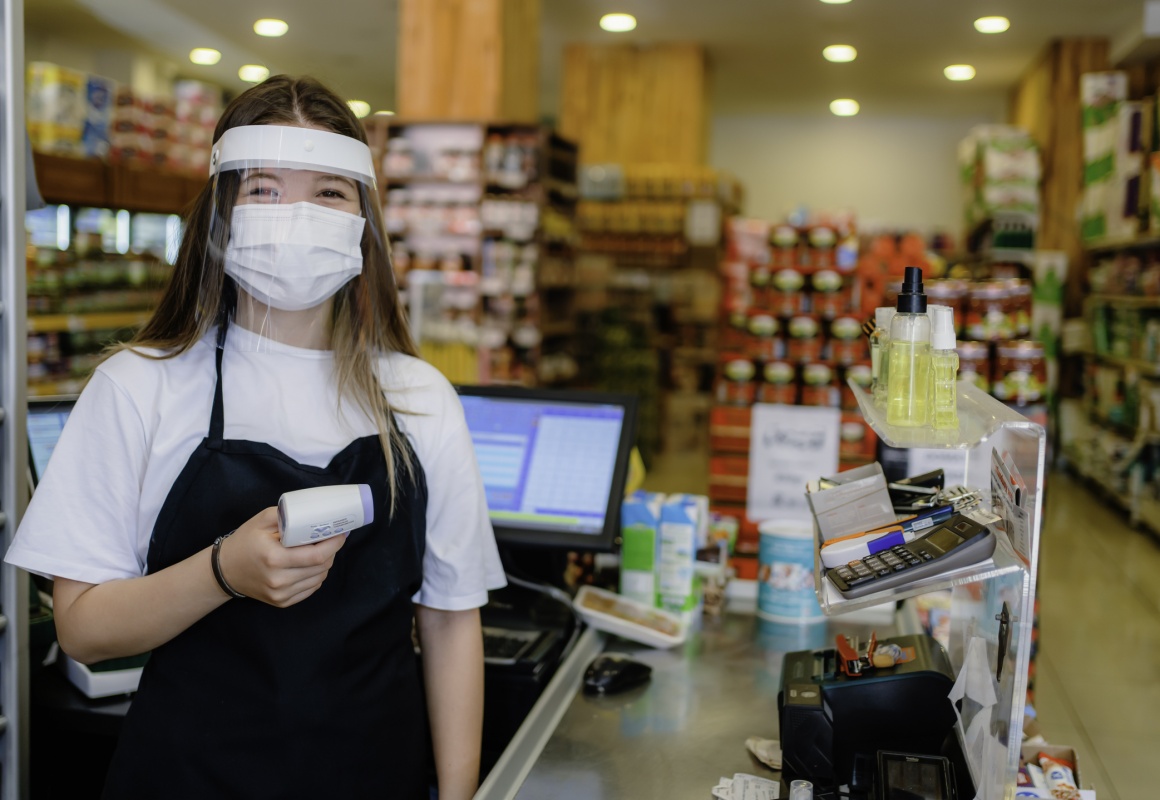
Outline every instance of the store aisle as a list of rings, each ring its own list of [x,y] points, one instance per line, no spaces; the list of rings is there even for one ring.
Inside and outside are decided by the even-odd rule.
[[[1154,577],[1160,573],[1160,547],[1152,537],[1128,527],[1124,514],[1108,507],[1077,478],[1053,472],[1048,481],[1039,575],[1040,629],[1036,703],[1045,736],[1053,743],[1075,746],[1085,781],[1097,787],[1099,800],[1150,800],[1157,796],[1155,765],[1160,748],[1160,587]]]

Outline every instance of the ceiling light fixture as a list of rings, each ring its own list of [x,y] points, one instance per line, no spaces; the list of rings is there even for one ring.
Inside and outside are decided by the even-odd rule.
[[[946,78],[952,81],[968,81],[974,78],[976,74],[976,70],[973,66],[964,64],[948,65],[944,70],[944,74]]]
[[[852,1],[850,0],[821,0],[821,2],[828,4],[846,4]]]
[[[288,29],[288,23],[280,19],[264,18],[256,21],[253,26],[253,29],[256,34],[266,37],[280,37],[287,33]]]
[[[374,112],[374,116],[394,116],[395,112],[391,110],[381,110]]]
[[[826,46],[822,52],[824,58],[828,61],[836,63],[845,63],[854,61],[857,56],[857,51],[853,46],[841,44]]]
[[[844,117],[853,116],[859,113],[860,107],[859,103],[855,100],[851,99],[836,99],[830,103],[830,110],[835,115]]]
[[[609,13],[601,17],[600,22],[600,27],[606,31],[613,32],[626,32],[635,29],[637,25],[637,21],[634,16],[626,13]]]
[[[361,119],[369,115],[371,109],[370,104],[365,101],[356,99],[347,100],[347,105],[355,115],[357,117]]]
[[[269,77],[269,69],[260,65],[247,64],[238,69],[238,77],[242,80],[251,83],[260,83]]]
[[[217,64],[220,60],[222,55],[220,51],[212,48],[199,47],[191,50],[189,54],[190,61],[195,64],[209,66]]]
[[[1008,18],[1001,16],[990,16],[977,19],[974,23],[975,29],[981,33],[988,34],[995,34],[1004,32],[1008,30],[1010,26],[1010,22]]]

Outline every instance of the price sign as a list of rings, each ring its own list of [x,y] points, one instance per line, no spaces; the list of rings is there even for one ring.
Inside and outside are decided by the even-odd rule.
[[[747,502],[747,516],[754,521],[773,519],[810,522],[812,517],[804,494],[807,481],[835,474],[838,467],[840,412],[833,408],[756,404],[752,411],[749,472]]]

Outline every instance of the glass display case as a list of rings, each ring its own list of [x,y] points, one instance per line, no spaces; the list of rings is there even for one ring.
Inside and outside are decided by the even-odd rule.
[[[955,673],[966,687],[957,732],[979,799],[1008,797],[1016,785],[1031,651],[1046,452],[1045,430],[966,381],[957,385],[959,424],[958,431],[937,431],[927,428],[905,428],[886,424],[885,413],[860,386],[850,384],[865,418],[884,443],[892,447],[953,450],[952,461],[960,456],[964,486],[982,492],[985,504],[1000,518],[995,553],[983,561],[847,601],[815,565],[815,583],[820,604],[826,615],[836,615],[885,602],[902,600],[942,589],[951,589],[950,636],[947,650]]]

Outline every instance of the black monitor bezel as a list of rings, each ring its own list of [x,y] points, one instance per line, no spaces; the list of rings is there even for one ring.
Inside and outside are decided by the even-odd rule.
[[[455,388],[460,395],[495,399],[547,403],[573,403],[591,405],[615,405],[625,409],[605,515],[603,529],[597,534],[568,533],[509,526],[493,519],[492,524],[499,545],[542,549],[549,548],[565,550],[608,552],[615,550],[619,542],[620,524],[620,510],[628,474],[630,455],[635,442],[636,416],[638,400],[634,395],[593,391],[503,386],[460,385]]]
[[[32,438],[28,430],[28,418],[36,413],[52,413],[66,406],[71,413],[78,399],[76,395],[62,395],[58,396],[36,396],[27,398],[27,405],[24,423],[24,432],[28,455],[28,471],[33,489],[44,478],[37,469],[32,448],[33,447]]]

